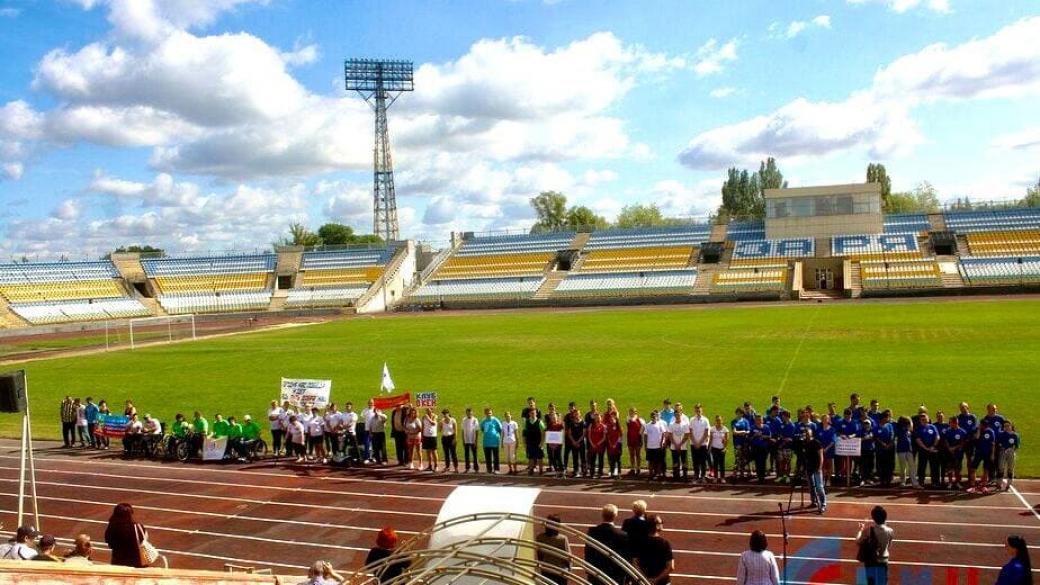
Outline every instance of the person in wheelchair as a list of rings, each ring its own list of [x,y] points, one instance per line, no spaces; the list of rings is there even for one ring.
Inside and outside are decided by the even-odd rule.
[[[190,443],[189,458],[194,456],[202,450],[204,441],[209,433],[209,422],[203,417],[199,411],[194,411],[193,430],[188,439]]]
[[[176,414],[174,423],[167,438],[167,453],[175,453],[178,444],[187,440],[192,430],[191,426],[185,419],[182,413]]]
[[[251,458],[254,451],[260,443],[260,437],[261,429],[260,425],[253,421],[251,415],[247,414],[243,416],[243,422],[237,431],[238,435],[233,444],[230,440],[228,445],[232,447],[237,456],[239,462],[246,462]],[[232,433],[237,432],[232,429]]]
[[[124,434],[123,439],[124,455],[129,456],[135,455],[141,448],[143,433],[143,424],[139,421],[136,413],[132,413],[129,418]]]
[[[241,449],[243,441],[243,429],[242,425],[238,423],[236,417],[233,415],[228,417],[226,430],[228,439],[225,454],[225,458],[232,457],[237,454],[241,456]]]
[[[155,452],[156,448],[161,442],[163,438],[163,429],[161,423],[157,418],[153,417],[149,414],[144,414],[144,422],[142,426],[142,444],[145,454],[150,455]]]

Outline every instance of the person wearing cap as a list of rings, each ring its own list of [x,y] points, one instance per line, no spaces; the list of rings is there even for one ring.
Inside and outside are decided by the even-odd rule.
[[[68,565],[74,565],[81,566],[94,564],[91,559],[92,552],[92,543],[88,534],[78,534],[74,541],[74,547],[72,551],[65,555],[64,562]]]
[[[142,426],[142,436],[148,452],[153,452],[156,445],[162,440],[163,432],[162,426],[160,420],[146,413],[144,417],[144,422]]]
[[[366,567],[382,561],[393,554],[398,544],[399,538],[393,528],[385,527],[377,533],[376,546],[370,549],[364,563]],[[409,566],[409,562],[405,559],[372,569],[372,574],[379,579],[380,583],[388,582],[400,576]]]
[[[32,560],[37,554],[32,545],[38,534],[34,527],[26,525],[18,528],[15,537],[2,546],[0,546],[0,560]]]
[[[43,536],[40,538],[38,547],[39,553],[31,560],[35,561],[54,562],[61,562],[64,560],[54,554],[56,546],[56,540],[54,536],[49,534]]]
[[[143,426],[136,413],[129,415],[129,419],[124,432],[123,439],[124,455],[129,455],[135,452],[142,440],[143,434]]]

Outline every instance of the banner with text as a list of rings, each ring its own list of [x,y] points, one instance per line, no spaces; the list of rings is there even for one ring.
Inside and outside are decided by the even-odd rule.
[[[437,407],[437,392],[417,392],[415,396],[416,406],[419,407]]]
[[[227,448],[228,437],[213,438],[212,437],[205,439],[203,446],[203,460],[206,461],[222,460]]]
[[[858,438],[842,438],[840,437],[836,439],[835,446],[835,455],[841,457],[860,457],[862,450],[862,439]]]
[[[97,425],[94,432],[96,436],[113,437],[120,438],[124,436],[126,428],[129,423],[129,417],[118,415],[110,415],[98,414]]]
[[[374,407],[383,410],[387,410],[410,403],[410,393],[403,393],[405,394],[383,397],[374,397]]]
[[[294,379],[281,378],[281,402],[288,401],[296,408],[304,407],[309,408],[316,407],[320,409],[326,408],[330,398],[332,380]]]

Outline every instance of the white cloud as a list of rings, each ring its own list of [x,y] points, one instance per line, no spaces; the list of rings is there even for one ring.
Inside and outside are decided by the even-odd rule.
[[[696,74],[701,77],[722,72],[727,64],[737,61],[737,49],[740,42],[735,38],[721,44],[713,37],[703,44],[698,50],[696,56],[696,62],[693,68]]]
[[[831,29],[831,20],[829,15],[819,15],[811,19],[803,21],[799,20],[792,21],[785,26],[779,22],[772,22],[768,28],[769,36],[773,38],[782,39],[791,39],[810,29]]]
[[[1017,132],[1003,134],[995,138],[991,143],[994,148],[1005,151],[1012,150],[1023,151],[1036,150],[1040,150],[1040,126],[1033,126]]]
[[[938,13],[944,14],[950,12],[950,7],[949,0],[847,0],[849,4],[866,4],[870,3],[885,4],[893,11],[899,13],[903,13],[918,8],[923,8]]]
[[[10,179],[17,180],[21,178],[24,172],[24,165],[19,162],[9,162],[0,164],[0,170],[2,173],[3,177]]]
[[[0,8],[0,17],[11,18],[15,18],[19,16],[21,12],[21,10],[17,8],[9,7]]]
[[[81,205],[79,201],[71,199],[66,199],[52,212],[51,216],[63,221],[73,221],[79,219],[81,212]]]
[[[87,11],[104,4],[109,6],[109,20],[118,34],[139,40],[154,41],[170,33],[191,28],[201,28],[212,24],[221,13],[234,9],[240,5],[257,2],[265,5],[268,0],[74,0]]]
[[[317,61],[320,55],[316,44],[312,44],[301,46],[298,42],[292,51],[281,53],[282,60],[289,66],[298,67],[311,64]]]
[[[723,86],[725,87],[720,87],[713,90],[709,93],[710,96],[717,99],[728,97],[737,93],[737,89],[733,87],[729,86]]]
[[[713,213],[721,202],[720,188],[721,184],[720,180],[714,179],[706,179],[693,186],[688,186],[676,180],[661,180],[652,187],[649,198],[660,207],[663,215],[671,217],[694,217],[701,218]]]
[[[587,170],[582,176],[583,182],[589,185],[598,185],[615,181],[617,180],[618,175],[615,171],[608,169],[600,169],[598,170]]]
[[[873,158],[904,155],[923,140],[911,115],[916,106],[933,101],[1040,95],[1040,45],[1029,41],[1040,35],[1040,16],[1019,21],[985,38],[970,41],[954,47],[938,44],[898,59],[876,72],[871,88],[855,92],[843,101],[829,102],[799,98],[770,113],[703,132],[695,137],[678,156],[681,163],[694,169],[717,169],[736,164],[750,164],[772,155],[794,160],[821,157],[853,149],[862,149]]]

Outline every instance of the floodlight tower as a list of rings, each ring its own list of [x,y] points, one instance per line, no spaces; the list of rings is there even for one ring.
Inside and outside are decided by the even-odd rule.
[[[370,104],[375,112],[374,171],[374,210],[373,231],[387,242],[399,239],[399,233],[392,161],[387,122],[387,108],[393,104],[402,92],[413,91],[413,65],[411,61],[363,59],[350,59],[345,62],[345,86],[347,90],[354,90]]]

